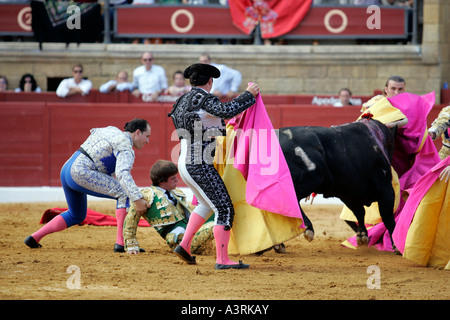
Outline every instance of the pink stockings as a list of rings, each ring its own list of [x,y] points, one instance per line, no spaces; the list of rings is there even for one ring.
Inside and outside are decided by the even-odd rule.
[[[233,264],[237,263],[229,259],[228,254],[228,245],[230,237],[230,230],[224,230],[224,225],[214,225],[214,234],[216,245],[216,263],[228,265]],[[183,240],[180,244],[184,249],[186,251],[190,254],[190,247],[194,236],[206,220],[194,212],[193,212],[190,217]]]
[[[117,208],[115,214],[116,216],[117,226],[116,243],[122,246],[124,246],[123,227],[124,221],[127,214],[126,208]]]
[[[38,244],[42,238],[48,234],[56,232],[61,231],[67,228],[67,225],[62,215],[58,215],[37,231],[31,235]],[[126,208],[120,208],[116,209],[117,231],[116,239],[116,243],[123,246],[124,245],[123,230],[123,226],[124,220],[127,214]]]
[[[67,228],[67,225],[64,219],[61,215],[58,215],[37,231],[31,235],[38,244],[42,238],[47,235],[51,233],[57,232],[63,230]]]

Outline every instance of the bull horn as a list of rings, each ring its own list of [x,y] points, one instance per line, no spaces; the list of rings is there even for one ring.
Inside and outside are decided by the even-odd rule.
[[[389,128],[399,127],[398,128],[405,126],[408,122],[408,119],[406,118],[392,122],[386,123],[385,125]]]

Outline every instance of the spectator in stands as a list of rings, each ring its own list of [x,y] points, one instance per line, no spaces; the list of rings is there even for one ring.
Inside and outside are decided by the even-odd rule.
[[[83,67],[80,63],[73,66],[72,71],[73,77],[62,80],[57,89],[56,94],[60,97],[64,98],[76,94],[80,94],[84,96],[88,94],[93,86],[91,80],[83,79]]]
[[[199,58],[199,63],[210,64],[216,67],[220,72],[220,78],[214,79],[211,91],[211,93],[220,98],[225,98],[230,99],[234,97],[237,93],[242,80],[242,76],[240,72],[227,66],[223,64],[218,64],[212,63],[209,54],[203,53]]]
[[[104,93],[112,92],[115,91],[119,91],[119,92],[128,90],[131,91],[133,90],[133,85],[132,83],[128,81],[128,73],[125,71],[119,71],[116,76],[116,80],[110,80],[100,86],[99,91],[99,92]]]
[[[35,92],[39,93],[42,92],[41,88],[38,86],[36,81],[32,74],[27,73],[22,76],[20,81],[19,83],[19,87],[14,90],[16,92]]]
[[[7,91],[8,87],[8,82],[6,77],[1,75],[0,76],[0,92],[2,92]]]
[[[398,6],[402,6],[413,7],[414,0],[382,0],[383,4],[388,5]]]
[[[350,101],[352,94],[349,88],[341,88],[339,92],[339,101],[334,104],[334,107],[342,107],[348,105],[352,105],[352,103]]]
[[[370,5],[381,5],[382,3],[382,1],[380,0],[354,0],[354,5],[365,5],[369,6]]]
[[[133,87],[134,89],[132,93],[135,97],[139,97],[141,94],[150,96],[150,101],[156,101],[159,95],[163,93],[168,87],[167,77],[165,71],[161,66],[153,64],[153,57],[151,52],[145,52],[142,56],[141,60],[143,65],[136,68],[133,72]]]
[[[208,4],[208,1],[206,0],[182,0],[183,5],[184,4],[195,5],[201,5]]]
[[[384,90],[384,95],[388,98],[392,97],[401,93],[405,93],[405,86],[406,84],[405,79],[400,76],[396,75],[389,77],[386,82]]]
[[[153,0],[135,0],[131,3],[134,5],[142,5],[153,4],[156,2]]]
[[[173,75],[173,85],[172,85],[166,90],[166,94],[176,97],[179,97],[185,93],[189,92],[191,90],[191,86],[185,84],[185,79],[182,71],[178,70],[180,71],[176,71]]]
[[[111,6],[116,6],[121,5],[130,4],[134,1],[130,0],[109,0],[110,7]]]

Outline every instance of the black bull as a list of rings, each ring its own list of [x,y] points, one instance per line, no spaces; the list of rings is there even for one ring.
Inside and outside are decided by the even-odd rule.
[[[380,215],[391,236],[395,226],[393,211],[395,196],[392,184],[391,164],[394,142],[394,129],[389,128],[377,120],[364,119],[359,121],[329,128],[310,126],[281,128],[279,134],[280,144],[290,170],[298,200],[308,197],[313,193],[321,194],[325,197],[337,197],[353,212],[358,221],[357,232],[357,238],[358,244],[368,243],[367,230],[364,225],[365,210],[363,206],[369,206],[374,202],[378,202]],[[306,228],[305,237],[311,241],[314,234],[314,230],[311,222],[300,207]]]

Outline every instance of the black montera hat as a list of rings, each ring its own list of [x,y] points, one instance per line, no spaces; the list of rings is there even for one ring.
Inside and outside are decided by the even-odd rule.
[[[215,67],[209,64],[197,63],[186,68],[184,72],[184,77],[189,80],[192,75],[196,74],[200,76],[204,76],[210,78],[219,78],[220,76],[220,70]]]

